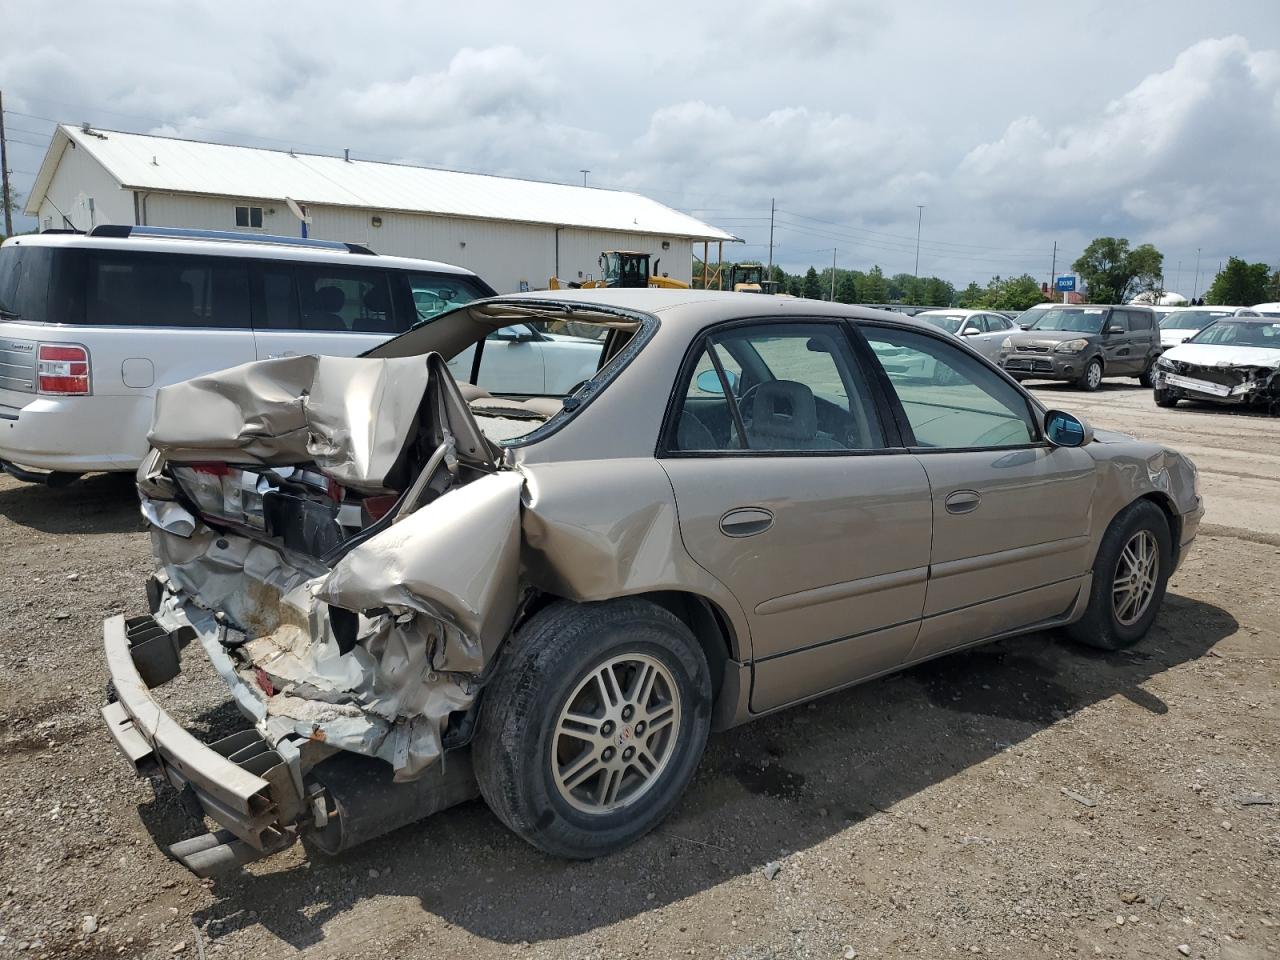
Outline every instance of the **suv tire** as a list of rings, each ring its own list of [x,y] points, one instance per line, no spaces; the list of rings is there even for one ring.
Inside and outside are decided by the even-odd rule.
[[[1143,499],[1130,504],[1115,517],[1103,537],[1094,563],[1090,599],[1083,617],[1066,628],[1067,635],[1076,642],[1104,650],[1115,651],[1132,646],[1146,635],[1159,611],[1173,566],[1172,539],[1170,526],[1164,512],[1151,501]]]
[[[481,794],[498,818],[523,839],[553,856],[587,859],[613,852],[640,838],[669,814],[697,768],[709,732],[712,700],[710,675],[704,652],[688,627],[668,610],[642,599],[626,598],[596,603],[556,602],[536,613],[516,632],[483,699],[472,755]]]
[[[1076,381],[1076,386],[1080,389],[1090,392],[1098,390],[1101,385],[1103,373],[1103,365],[1100,358],[1095,357],[1087,361],[1079,377]]]

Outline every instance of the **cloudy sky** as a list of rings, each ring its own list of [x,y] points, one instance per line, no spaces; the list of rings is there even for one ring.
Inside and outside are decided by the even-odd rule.
[[[790,268],[831,263],[896,272],[914,270],[917,204],[925,205],[919,270],[958,282],[1026,271],[1047,280],[1054,240],[1061,268],[1097,234],[1155,243],[1166,255],[1167,284],[1190,295],[1198,247],[1202,251],[1200,287],[1228,254],[1280,264],[1280,4],[1275,0],[1091,0],[1087,2],[772,0],[709,7],[660,1],[637,4],[337,2],[281,3],[0,0],[0,70],[16,190],[27,191],[55,121],[87,122],[105,128],[340,154],[569,182],[588,167],[591,184],[638,190],[745,238],[739,258],[767,257],[769,201],[776,197],[775,260]]]

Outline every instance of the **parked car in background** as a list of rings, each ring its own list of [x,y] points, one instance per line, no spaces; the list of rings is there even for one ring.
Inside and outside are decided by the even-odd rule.
[[[256,360],[314,354],[353,356],[434,317],[443,309],[494,293],[491,287],[470,271],[443,263],[377,255],[358,244],[182,229],[103,226],[84,234],[50,233],[10,238],[0,247],[0,467],[18,479],[59,483],[89,471],[133,471],[145,456],[156,391],[167,384]]]
[[[1253,308],[1238,306],[1207,306],[1205,307],[1187,307],[1173,309],[1159,321],[1161,344],[1166,348],[1182,343],[1210,324],[1220,319],[1235,316],[1260,316]]]
[[[1280,415],[1280,319],[1236,315],[1216,320],[1188,340],[1167,350],[1157,360],[1153,372],[1154,400],[1159,407],[1174,407],[1181,398],[1236,405],[1263,405],[1274,416]]]
[[[1030,327],[1009,336],[1001,343],[999,364],[1015,378],[1072,381],[1082,390],[1098,390],[1104,376],[1133,376],[1149,387],[1151,365],[1161,349],[1152,308],[1133,305],[1052,305],[1036,311]]]
[[[566,396],[595,374],[601,357],[603,341],[586,337],[548,333],[531,324],[523,323],[502,328],[491,334],[484,341],[479,386],[493,394]],[[449,370],[458,380],[469,381],[476,347],[469,347],[448,361]]]
[[[915,317],[964,340],[975,350],[990,359],[995,360],[1002,342],[1009,332],[1017,328],[1011,319],[998,312],[961,309],[935,309],[917,313]]]
[[[1258,315],[1271,318],[1280,318],[1280,302],[1271,302],[1254,305],[1252,308]]]
[[[106,661],[116,698],[102,715],[129,762],[167,778],[228,831],[178,842],[171,854],[202,874],[265,856],[306,836],[322,851],[337,852],[479,793],[511,831],[555,857],[585,858],[610,853],[651,831],[674,807],[697,767],[709,733],[986,640],[1061,626],[1077,641],[1113,651],[1146,635],[1203,514],[1194,465],[1168,447],[1093,430],[1076,416],[1048,409],[998,369],[927,322],[855,306],[698,290],[598,289],[494,298],[455,309],[355,360],[303,357],[223,371],[160,390],[152,445],[138,482],[158,567],[147,589],[148,614],[104,622]],[[481,387],[487,348],[467,385],[450,376],[445,360],[535,316],[599,328],[604,345],[599,371],[569,398],[546,396],[494,405]],[[183,644],[202,647],[251,726],[209,746],[189,735],[149,692],[181,673]],[[916,354],[950,370],[944,384],[883,365],[878,358]]]
[[[1040,315],[1041,311],[1057,305],[1051,302],[1044,302],[1035,304],[1026,310],[1015,316],[1013,319],[1015,326],[1020,329],[1025,329],[1033,324]]]

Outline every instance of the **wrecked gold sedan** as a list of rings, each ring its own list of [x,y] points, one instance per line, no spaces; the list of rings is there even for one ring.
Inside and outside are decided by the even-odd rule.
[[[162,389],[138,488],[159,564],[148,587],[149,615],[105,621],[105,647],[115,695],[102,713],[120,749],[141,771],[162,775],[221,830],[174,844],[172,854],[201,875],[266,855],[302,838],[331,854],[479,794],[514,833],[565,858],[601,855],[637,839],[669,813],[692,776],[710,732],[975,643],[1054,626],[1108,650],[1133,644],[1147,632],[1203,514],[1194,466],[1183,456],[1044,409],[1008,376],[941,331],[897,314],[811,301],[692,291],[601,290],[487,299],[445,314],[360,358],[290,357],[253,363]],[[495,397],[483,391],[486,334],[520,322],[598,340],[599,370],[567,396]],[[148,690],[173,678],[198,645],[253,727],[206,746],[166,715]],[[454,381],[445,360],[472,349],[469,384]]]

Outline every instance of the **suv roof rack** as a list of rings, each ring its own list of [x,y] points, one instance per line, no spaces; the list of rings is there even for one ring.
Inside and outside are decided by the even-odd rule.
[[[345,251],[353,254],[376,255],[370,248],[361,244],[319,239],[201,229],[154,226],[143,226],[104,224],[92,228],[87,235],[91,237],[123,238],[136,237],[149,237],[265,244]]]

